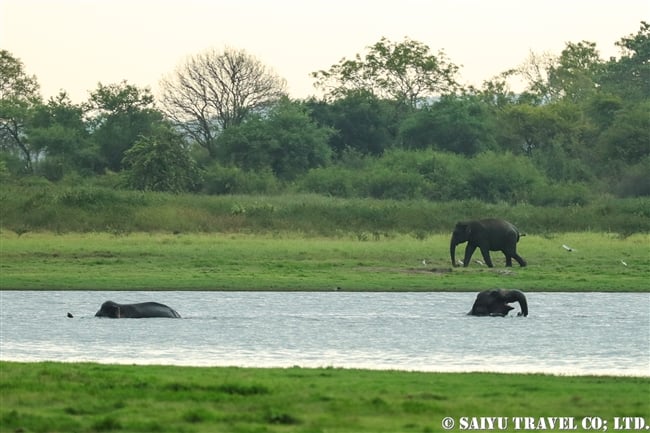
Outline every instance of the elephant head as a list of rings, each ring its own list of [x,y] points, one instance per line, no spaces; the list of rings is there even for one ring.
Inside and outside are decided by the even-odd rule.
[[[461,243],[467,242],[471,233],[471,227],[469,223],[465,222],[458,222],[455,227],[451,237],[450,246],[450,254],[452,266],[458,266],[458,265],[455,259],[455,254],[456,246]]]
[[[100,308],[97,312],[95,316],[100,317],[121,318],[121,308],[120,304],[118,304],[112,301],[107,301],[102,304]]]
[[[523,292],[519,290],[492,289],[480,292],[477,296],[472,308],[468,314],[480,316],[506,316],[513,307],[507,304],[514,302],[518,302],[520,306],[521,311],[517,316],[528,316],[528,310],[527,301]]]

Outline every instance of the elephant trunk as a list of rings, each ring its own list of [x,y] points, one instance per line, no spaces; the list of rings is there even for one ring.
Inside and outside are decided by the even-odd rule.
[[[527,301],[524,293],[515,289],[510,291],[509,297],[511,302],[515,301],[519,303],[521,311],[518,315],[526,317],[528,313]]]
[[[452,238],[450,242],[450,255],[452,266],[456,267],[457,265],[455,258],[455,253],[457,242],[456,243],[453,237]]]

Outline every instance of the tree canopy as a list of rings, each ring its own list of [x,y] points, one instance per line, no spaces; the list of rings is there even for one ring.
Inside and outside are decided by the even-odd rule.
[[[394,42],[382,37],[378,42],[369,47],[365,56],[357,54],[353,60],[344,58],[328,70],[321,70],[311,74],[316,80],[315,86],[325,91],[326,95],[336,98],[343,96],[350,91],[366,91],[380,98],[391,99],[413,108],[427,99],[452,92],[459,87],[456,78],[459,67],[449,61],[443,51],[439,51],[437,55],[431,54],[428,45],[406,38],[401,42]]]
[[[328,128],[319,127],[298,104],[285,99],[270,109],[267,114],[254,116],[240,125],[229,128],[219,137],[220,159],[227,164],[233,164],[246,170],[256,171],[270,168],[275,175],[284,180],[291,180],[313,168],[324,166],[330,162],[331,151],[327,142],[330,132]]]
[[[98,146],[100,155],[106,167],[113,171],[120,171],[123,167],[122,163],[125,152],[131,148],[140,136],[152,134],[157,124],[163,122],[163,115],[154,106],[154,98],[149,88],[139,88],[124,81],[117,84],[104,85],[99,83],[97,89],[92,92],[86,107],[90,117],[90,126],[93,131],[93,136]]]
[[[0,176],[5,182],[36,174],[56,183],[104,176],[117,187],[173,192],[190,191],[209,193],[304,191],[333,195],[401,199],[453,200],[471,198],[489,201],[528,202],[543,204],[583,204],[591,198],[609,194],[621,197],[650,196],[650,133],[650,25],[642,21],[638,30],[615,41],[621,55],[603,60],[595,43],[588,41],[567,42],[561,53],[531,53],[526,60],[477,86],[460,86],[460,69],[440,50],[434,54],[426,44],[407,38],[397,42],[383,38],[354,56],[311,74],[322,95],[304,100],[288,99],[285,80],[245,50],[213,49],[189,57],[161,81],[160,96],[127,82],[98,84],[84,103],[73,103],[64,91],[44,103],[36,77],[28,75],[22,62],[9,51],[0,50]],[[516,93],[511,85],[513,78],[524,82],[525,90]]]

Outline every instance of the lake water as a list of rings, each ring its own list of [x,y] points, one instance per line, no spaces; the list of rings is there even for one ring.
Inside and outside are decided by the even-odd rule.
[[[333,367],[458,372],[474,371],[531,372],[580,375],[593,374],[650,376],[650,293],[528,293],[529,317],[516,317],[518,306],[506,318],[466,316],[477,293],[369,293],[347,292],[202,292],[0,291],[0,359],[18,361],[89,361],[102,363],[266,367]],[[106,319],[93,316],[106,299],[122,303],[157,301],[176,309],[184,319]],[[74,315],[73,319],[65,318],[68,311]]]

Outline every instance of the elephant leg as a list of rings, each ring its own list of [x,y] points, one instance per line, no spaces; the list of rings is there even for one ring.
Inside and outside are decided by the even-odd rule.
[[[503,252],[506,257],[506,266],[511,268],[512,264],[512,259],[514,258],[519,264],[519,265],[523,267],[527,265],[525,261],[522,257],[517,254],[516,250],[516,246],[515,246],[507,248],[503,250]]]
[[[517,262],[518,262],[521,267],[525,267],[527,266],[527,262],[520,256],[515,252],[513,255],[513,256]]]
[[[465,254],[464,258],[463,267],[468,267],[469,264],[471,260],[471,258],[474,252],[477,247],[476,245],[468,243],[468,244],[465,250]]]
[[[492,268],[493,266],[489,251],[489,248],[485,247],[481,247],[480,249],[485,262],[488,267]]]

